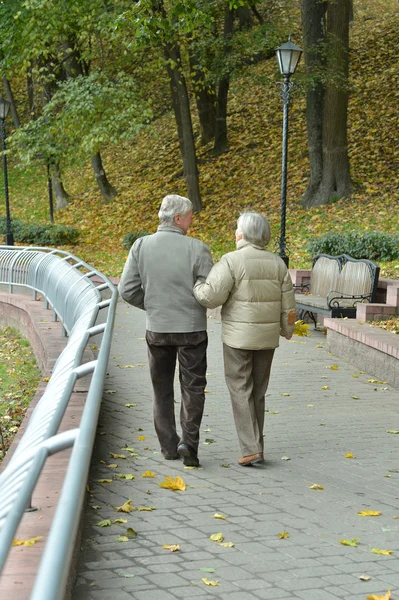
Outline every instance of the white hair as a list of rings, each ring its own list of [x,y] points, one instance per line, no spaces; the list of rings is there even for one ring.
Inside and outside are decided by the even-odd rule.
[[[161,222],[167,222],[171,223],[176,215],[180,214],[179,215],[183,216],[190,212],[193,208],[192,202],[187,198],[175,194],[171,194],[165,196],[162,201],[160,209],[158,215]]]
[[[266,246],[271,238],[270,226],[268,220],[261,214],[253,212],[242,213],[238,219],[237,224],[237,230],[242,233],[244,239],[249,242],[261,246]]]

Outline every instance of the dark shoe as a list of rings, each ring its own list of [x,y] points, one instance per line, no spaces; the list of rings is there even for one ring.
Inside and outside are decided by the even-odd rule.
[[[263,453],[257,453],[255,454],[246,456],[239,459],[238,458],[238,463],[242,466],[249,466],[256,463],[263,462],[264,458],[264,457]]]
[[[184,443],[180,443],[177,448],[177,451],[180,456],[183,457],[183,461],[185,466],[198,467],[199,465],[199,460],[196,452],[191,449],[188,445]]]
[[[180,458],[179,454],[174,454],[176,455],[164,455],[164,458],[167,460],[176,460]]]
[[[182,457],[190,457],[192,453],[192,452],[188,446],[188,445],[184,443],[180,443],[177,447],[177,453]]]
[[[183,461],[185,466],[192,467],[199,467],[199,460],[197,455],[193,453],[191,455],[187,457],[183,457]]]

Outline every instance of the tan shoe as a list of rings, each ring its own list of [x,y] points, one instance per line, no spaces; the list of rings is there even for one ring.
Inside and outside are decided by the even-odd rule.
[[[257,453],[255,454],[243,457],[238,459],[238,463],[242,466],[248,466],[256,463],[261,462],[264,460],[264,454],[262,453]]]

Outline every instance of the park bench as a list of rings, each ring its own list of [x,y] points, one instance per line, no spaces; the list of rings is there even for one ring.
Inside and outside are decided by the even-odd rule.
[[[374,262],[365,259],[357,260],[345,254],[337,256],[333,256],[321,254],[314,258],[311,274],[310,283],[294,286],[297,310],[299,311],[299,318],[304,319],[307,314],[317,327],[317,313],[331,317],[339,317],[356,318],[356,304],[367,302],[374,302],[380,269]]]

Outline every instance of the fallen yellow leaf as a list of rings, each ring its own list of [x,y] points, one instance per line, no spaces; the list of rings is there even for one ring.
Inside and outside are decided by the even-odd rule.
[[[167,476],[163,482],[158,484],[161,487],[167,489],[185,491],[186,489],[186,485],[182,478],[178,476],[174,479],[173,477],[169,476]]]
[[[374,548],[370,551],[376,554],[382,555],[386,555],[388,556],[392,554],[394,552],[391,550],[386,550]]]
[[[144,441],[146,438],[145,436],[141,435],[140,435],[136,438],[140,441]]]
[[[224,515],[217,513],[214,514],[214,518],[216,518],[222,520],[226,520],[226,517]]]
[[[117,459],[126,459],[126,456],[121,454],[109,453],[112,458]]]
[[[295,323],[295,328],[293,334],[298,336],[301,337],[305,336],[305,337],[309,336],[308,330],[309,326],[309,324],[305,324],[302,320],[297,320]]]
[[[129,513],[134,510],[134,507],[131,505],[132,501],[130,498],[128,501],[127,501],[122,505],[118,507],[115,507],[115,508],[118,512],[122,512]]]
[[[333,365],[329,366],[326,366],[327,369],[336,370],[340,369],[339,368],[339,366],[337,365]]]
[[[121,518],[120,518],[113,520],[112,523],[115,524],[123,524],[127,523],[127,519]]]
[[[121,542],[128,542],[129,540],[130,539],[126,536],[121,536],[123,535],[119,536],[118,541]]]
[[[289,532],[285,531],[281,533],[278,533],[278,538],[281,539],[287,539],[289,536],[290,535]]]
[[[209,580],[206,578],[202,578],[202,581],[205,585],[210,586],[219,586],[219,584],[218,580],[214,581]]]
[[[180,550],[180,545],[178,544],[170,545],[164,544],[162,547],[162,549],[168,550],[172,552],[175,552]]]
[[[98,483],[112,483],[112,479],[100,479],[99,478]]]
[[[381,511],[364,510],[366,511],[358,511],[358,514],[365,517],[370,516],[370,517],[379,516],[381,515]]]
[[[342,545],[350,546],[353,547],[357,547],[357,542],[358,542],[360,538],[354,538],[351,540],[347,540],[343,539],[339,540]]]
[[[354,459],[357,457],[355,456],[351,453],[347,453],[345,456],[345,458],[350,459]]]
[[[222,533],[214,533],[216,534],[212,534],[209,539],[216,542],[223,542],[224,537]]]
[[[114,463],[110,464],[108,464],[107,467],[110,468],[117,468],[118,466],[118,464]]]
[[[291,395],[288,393],[281,393],[281,396],[287,397]]]
[[[365,575],[361,575],[359,578],[360,580],[365,581],[369,581],[371,578],[371,576]]]
[[[149,512],[157,509],[154,508],[156,507],[137,507],[137,510],[140,511],[149,511]]]
[[[220,546],[228,548],[234,547],[234,543],[230,542],[222,542],[221,541]]]
[[[322,386],[322,388],[320,389],[324,390],[328,390],[329,388],[329,386]]]
[[[389,589],[383,596],[379,595],[369,595],[365,598],[367,598],[367,600],[390,600],[391,596],[391,593]]]
[[[156,473],[153,472],[149,470],[148,470],[143,473],[142,472],[142,477],[147,477],[152,478],[157,476]]]
[[[311,487],[310,485],[310,489],[317,490],[324,490],[324,487],[322,485],[318,484],[313,484]]]
[[[35,545],[38,540],[42,539],[43,536],[37,536],[24,540],[18,539],[14,539],[12,543],[13,546],[21,546],[30,547],[34,545]]]

